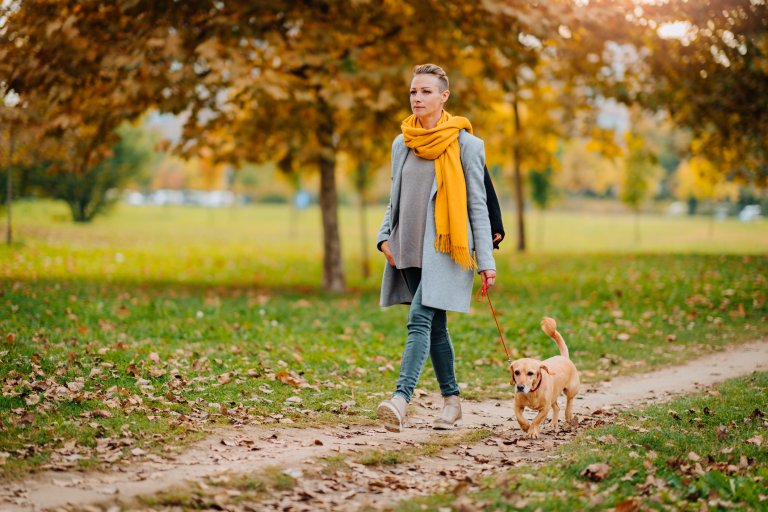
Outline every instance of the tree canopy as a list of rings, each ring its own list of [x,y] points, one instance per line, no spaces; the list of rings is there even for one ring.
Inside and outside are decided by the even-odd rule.
[[[339,152],[348,152],[358,158],[382,158],[402,118],[408,114],[406,91],[412,65],[429,60],[449,69],[453,100],[464,114],[490,110],[508,101],[516,124],[510,139],[498,143],[511,146],[517,168],[552,164],[553,139],[576,126],[578,107],[608,94],[652,108],[668,110],[676,122],[691,129],[711,161],[722,163],[722,173],[765,184],[768,69],[765,0],[639,2],[628,12],[625,3],[606,0],[579,1],[487,0],[480,3],[430,0],[399,2],[363,0],[247,1],[97,0],[10,0],[0,4],[0,98],[12,94],[20,99],[18,106],[0,111],[2,118],[67,142],[66,172],[83,172],[108,156],[117,139],[116,128],[150,109],[182,115],[186,123],[175,150],[185,156],[204,156],[215,163],[276,162],[285,170],[308,168],[319,170],[324,247],[324,288],[338,291],[345,287],[337,218],[335,174]],[[686,24],[682,38],[661,37],[659,29],[674,21]]]

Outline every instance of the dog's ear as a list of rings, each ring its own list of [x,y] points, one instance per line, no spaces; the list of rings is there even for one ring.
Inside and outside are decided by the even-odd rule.
[[[514,385],[515,383],[516,385],[515,372],[514,364],[510,364],[509,366],[509,370],[511,374],[511,379],[510,383]]]
[[[556,375],[556,373],[552,371],[545,365],[541,365],[540,368],[540,370],[544,370],[545,371],[550,375]]]

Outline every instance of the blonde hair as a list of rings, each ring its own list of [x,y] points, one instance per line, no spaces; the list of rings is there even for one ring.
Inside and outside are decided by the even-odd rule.
[[[416,65],[413,70],[413,75],[415,76],[421,74],[430,74],[436,76],[439,81],[439,89],[441,93],[449,88],[449,80],[444,70],[439,66],[429,63]]]

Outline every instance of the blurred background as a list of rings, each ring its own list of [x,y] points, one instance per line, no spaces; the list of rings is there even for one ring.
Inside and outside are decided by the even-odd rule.
[[[413,66],[427,61],[443,66],[452,82],[448,112],[468,117],[486,145],[487,162],[503,207],[506,235],[501,252],[630,252],[765,253],[768,248],[768,226],[763,217],[768,207],[768,9],[765,0],[644,1],[640,0],[562,0],[543,3],[519,0],[378,2],[373,0],[238,2],[212,1],[1,1],[0,6],[0,179],[7,257],[29,247],[133,247],[168,244],[164,257],[201,245],[267,253],[274,249],[275,264],[249,277],[267,284],[266,274],[283,272],[293,253],[323,263],[307,284],[342,292],[349,282],[376,283],[381,262],[373,243],[389,195],[391,143],[409,110],[408,89]],[[66,263],[54,261],[45,271],[68,273]]]

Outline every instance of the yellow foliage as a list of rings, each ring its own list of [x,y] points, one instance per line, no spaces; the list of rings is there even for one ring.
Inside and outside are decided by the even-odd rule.
[[[699,199],[721,200],[728,199],[736,201],[739,195],[739,189],[738,184],[722,180],[723,175],[713,163],[703,157],[697,156],[681,162],[676,171],[675,177],[674,192],[676,197],[683,200],[692,197]]]
[[[581,192],[589,190],[598,194],[604,194],[612,187],[616,186],[619,182],[623,173],[624,159],[607,159],[597,149],[592,140],[574,139],[566,144],[562,160],[562,172],[555,177],[555,183],[560,187],[573,192]]]

